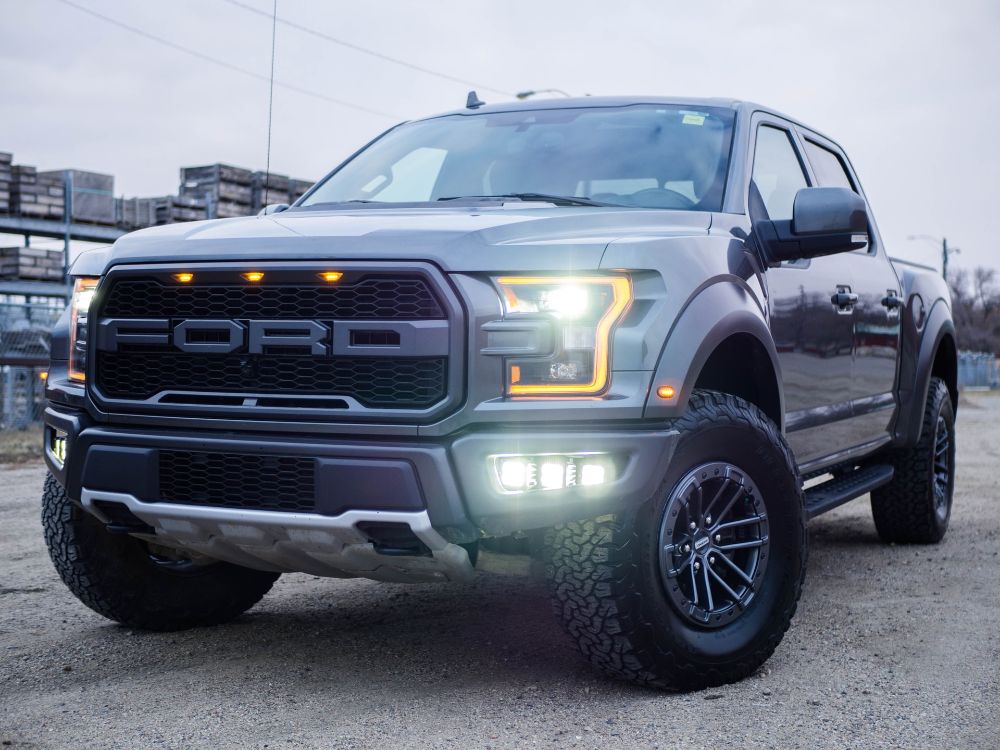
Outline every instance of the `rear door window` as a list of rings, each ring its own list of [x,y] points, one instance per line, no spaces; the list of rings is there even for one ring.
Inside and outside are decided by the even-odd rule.
[[[856,188],[852,181],[840,156],[834,152],[811,141],[805,140],[805,147],[806,153],[820,186],[829,187],[844,187],[857,192]]]

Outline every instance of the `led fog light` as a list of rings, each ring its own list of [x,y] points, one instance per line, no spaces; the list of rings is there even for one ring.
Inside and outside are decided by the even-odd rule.
[[[538,490],[554,490],[582,486],[596,486],[615,480],[615,464],[606,454],[594,453],[568,454],[500,455],[490,457],[495,482],[504,493],[515,494]]]
[[[49,443],[47,447],[52,458],[60,467],[64,466],[67,455],[67,434],[61,430],[53,429],[49,433]]]

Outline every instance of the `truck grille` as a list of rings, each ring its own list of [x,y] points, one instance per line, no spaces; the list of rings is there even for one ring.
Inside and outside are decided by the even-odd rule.
[[[149,410],[183,412],[188,408],[240,409],[242,419],[251,415],[244,409],[269,408],[264,417],[273,418],[275,409],[345,410],[344,417],[369,414],[376,419],[378,410],[427,410],[448,400],[455,375],[449,359],[450,347],[434,331],[450,335],[452,308],[442,304],[441,286],[424,270],[385,270],[368,266],[353,272],[347,263],[344,277],[336,283],[318,283],[315,269],[293,265],[267,272],[268,282],[248,284],[236,270],[194,268],[195,283],[178,283],[168,271],[111,274],[101,291],[95,316],[97,329],[106,322],[129,333],[109,339],[96,334],[92,382],[99,398],[118,403],[108,409],[115,412],[123,401],[142,402]],[[313,347],[305,337],[302,347],[287,337],[302,333],[304,325],[327,333]],[[265,323],[275,344],[251,347],[251,332]],[[184,341],[172,333],[184,323]]]
[[[296,512],[313,512],[315,504],[316,459],[293,456],[218,453],[172,450],[159,450],[160,497],[165,502],[245,509]]]
[[[370,276],[352,284],[338,285],[266,285],[249,287],[244,284],[200,286],[165,285],[150,279],[124,279],[116,281],[110,289],[102,313],[108,317],[131,318],[320,319],[444,319],[446,315],[426,281],[420,278],[389,278]]]
[[[140,400],[149,398],[165,390],[313,395],[349,395],[369,408],[425,408],[441,400],[446,395],[446,362],[445,358],[423,359],[393,358],[340,358],[321,360],[306,356],[269,356],[201,354],[141,351],[97,352],[97,370],[101,391],[111,398]]]

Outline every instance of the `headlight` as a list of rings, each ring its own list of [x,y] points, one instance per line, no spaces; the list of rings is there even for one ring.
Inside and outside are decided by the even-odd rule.
[[[70,327],[69,378],[79,382],[85,381],[87,345],[87,319],[90,306],[100,278],[88,277],[81,277],[76,279],[71,302],[70,315]]]
[[[555,347],[551,356],[512,357],[505,359],[506,391],[509,395],[595,395],[605,391],[609,381],[612,331],[624,316],[632,299],[631,284],[627,276],[595,276],[572,277],[502,277],[495,279],[503,298],[505,318],[526,317],[550,318],[556,328]]]

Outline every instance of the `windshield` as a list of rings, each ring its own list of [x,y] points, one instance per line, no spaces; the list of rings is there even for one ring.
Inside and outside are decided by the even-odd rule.
[[[535,200],[562,197],[568,204],[720,211],[733,129],[733,113],[728,109],[658,105],[632,105],[616,107],[535,110],[446,116],[402,125],[386,134],[330,175],[301,205],[310,206],[363,202],[379,204],[416,203],[496,196]]]

